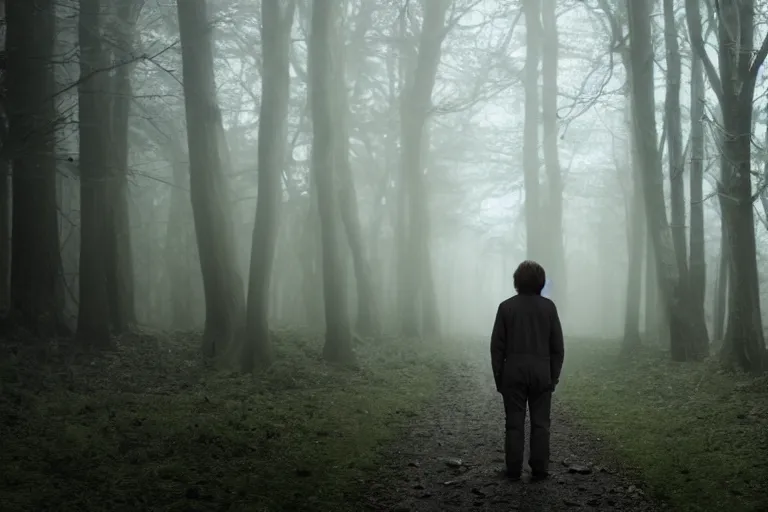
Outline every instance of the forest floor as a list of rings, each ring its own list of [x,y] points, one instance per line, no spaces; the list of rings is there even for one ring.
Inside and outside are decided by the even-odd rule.
[[[532,483],[529,476],[520,482],[510,482],[503,477],[503,404],[500,396],[495,392],[483,341],[481,351],[470,350],[440,385],[437,398],[424,412],[421,420],[390,451],[385,477],[370,481],[368,504],[372,510],[431,511],[471,510],[500,511],[620,510],[633,512],[654,510],[756,512],[768,509],[768,377],[756,378],[722,371],[716,362],[673,364],[662,350],[645,349],[628,358],[621,356],[618,342],[570,339],[566,346],[566,365],[553,405],[551,479]]]
[[[373,510],[402,512],[411,511],[497,511],[552,512],[582,508],[589,510],[618,510],[632,512],[660,510],[646,495],[642,487],[632,481],[604,448],[603,443],[574,422],[556,397],[553,412],[551,447],[550,479],[531,483],[528,467],[520,482],[510,482],[504,475],[504,418],[502,397],[497,393],[490,372],[485,343],[479,342],[483,350],[467,347],[465,356],[441,382],[436,400],[425,411],[420,421],[391,450],[384,471],[388,477],[371,481],[368,505]]]
[[[96,355],[80,352],[67,341],[36,341],[21,333],[0,342],[0,498],[2,511],[197,511],[356,510],[363,478],[376,468],[381,446],[396,435],[434,393],[443,364],[423,345],[393,339],[359,344],[360,367],[354,370],[327,365],[321,360],[322,342],[319,337],[282,331],[275,343],[277,362],[268,372],[257,377],[222,373],[204,368],[200,360],[199,334],[140,333],[119,339],[117,351]]]
[[[358,344],[359,369],[337,368],[321,361],[322,342],[317,336],[281,331],[276,342],[277,364],[259,377],[214,372],[200,365],[198,334],[143,333],[123,337],[115,352],[97,355],[79,352],[67,341],[32,341],[23,333],[0,342],[0,491],[2,510],[161,511],[429,511],[472,510],[505,511],[611,510],[649,511],[658,509],[752,511],[767,509],[763,483],[768,481],[768,380],[722,373],[712,364],[673,365],[663,354],[648,351],[620,361],[615,342],[569,341],[563,380],[557,391],[553,414],[551,479],[544,482],[507,482],[503,477],[503,406],[490,377],[486,342],[429,344],[392,339]]]

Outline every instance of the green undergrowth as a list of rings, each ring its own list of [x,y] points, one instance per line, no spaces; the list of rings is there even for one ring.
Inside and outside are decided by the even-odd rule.
[[[355,499],[380,460],[382,444],[393,437],[435,391],[442,365],[424,345],[394,339],[358,345],[360,368],[352,371],[322,363],[320,338],[282,331],[276,340],[277,362],[267,373],[257,377],[221,373],[206,369],[200,364],[199,337],[193,334],[133,335],[122,340],[117,351],[96,357],[79,353],[65,343],[6,340],[0,347],[0,492],[3,512],[40,510],[127,511],[150,510],[187,511],[220,510],[356,510]]]
[[[628,358],[619,356],[619,343],[579,340],[568,344],[563,379],[557,393],[565,407],[589,430],[604,440],[633,473],[648,485],[648,490],[657,498],[670,504],[674,511],[768,511],[768,378],[752,379],[748,376],[724,372],[714,361],[699,363],[672,363],[667,354],[656,351],[642,351]]]

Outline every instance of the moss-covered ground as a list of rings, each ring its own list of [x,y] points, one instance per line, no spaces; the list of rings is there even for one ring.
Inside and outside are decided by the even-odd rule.
[[[284,510],[360,510],[357,501],[366,480],[381,462],[383,444],[392,438],[434,393],[443,365],[425,345],[399,340],[382,340],[357,346],[361,368],[353,370],[330,366],[321,361],[322,342],[318,337],[282,331],[276,340],[277,362],[268,372],[257,377],[221,373],[203,368],[197,334],[143,334],[124,337],[115,352],[97,355],[81,354],[68,342],[36,341],[20,337],[0,343],[0,498],[2,511],[175,511],[234,510],[261,511]]]
[[[619,356],[619,345],[615,342],[574,340],[568,344],[563,378],[557,394],[566,411],[596,435],[603,439],[632,472],[645,482],[656,497],[666,501],[674,511],[768,511],[768,378],[753,379],[745,375],[723,372],[715,361],[679,364],[671,362],[667,354],[652,350],[641,351],[628,358]]]

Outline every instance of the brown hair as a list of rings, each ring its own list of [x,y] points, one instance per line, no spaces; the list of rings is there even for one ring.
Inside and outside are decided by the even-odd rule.
[[[546,275],[542,266],[536,262],[531,260],[524,260],[518,267],[514,273],[513,278],[515,288],[519,294],[530,295],[540,295],[544,287],[546,279]]]

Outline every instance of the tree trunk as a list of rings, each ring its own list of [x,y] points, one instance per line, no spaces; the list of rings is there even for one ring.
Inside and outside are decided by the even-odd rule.
[[[242,362],[242,370],[248,372],[269,366],[272,361],[269,321],[270,288],[279,229],[279,219],[283,196],[282,179],[287,143],[287,120],[290,86],[290,64],[291,32],[295,8],[295,0],[262,0],[262,100],[260,104],[258,158],[258,195],[252,241],[246,324],[246,337]]]
[[[27,326],[39,334],[67,333],[63,317],[64,297],[64,284],[61,272],[62,265],[59,247],[56,193],[56,159],[54,137],[56,118],[53,60],[55,33],[54,1],[41,0],[36,2],[9,2],[6,6],[7,90],[6,97],[9,121],[9,152],[12,169],[12,222],[11,311]]]
[[[323,354],[327,361],[345,363],[354,363],[356,358],[353,349],[344,271],[341,260],[337,221],[336,196],[337,198],[334,152],[339,134],[334,122],[333,108],[334,102],[332,89],[334,85],[333,74],[338,68],[333,49],[333,32],[340,7],[338,0],[314,0],[312,7],[312,16],[308,45],[309,49],[308,62],[310,101],[313,129],[311,168],[315,180],[322,246],[324,304],[326,329],[326,338]]]
[[[104,254],[111,227],[107,221],[108,203],[109,158],[106,150],[109,125],[107,88],[108,80],[106,73],[98,71],[106,67],[108,59],[101,43],[100,19],[104,16],[100,8],[100,0],[81,0],[79,8],[80,81],[78,86],[81,225],[81,239],[79,269],[80,284],[77,334],[84,342],[102,347],[110,345],[110,312],[107,289],[107,269],[109,265]]]
[[[664,0],[664,29],[667,65],[665,109],[670,181],[672,239],[674,247],[679,276],[678,285],[682,299],[681,307],[688,308],[687,314],[693,330],[691,338],[671,337],[671,350],[673,359],[683,361],[703,358],[708,352],[708,338],[703,310],[691,307],[690,285],[688,267],[685,209],[684,164],[680,107],[681,72],[681,59],[679,49],[674,0]]]
[[[230,207],[230,193],[223,166],[229,161],[226,147],[222,142],[222,121],[217,101],[214,75],[212,31],[205,0],[185,0],[178,3],[178,10],[182,57],[186,119],[190,165],[190,193],[206,302],[206,318],[203,339],[203,355],[208,359],[214,358],[228,366],[232,366],[240,351],[235,342],[243,338],[245,306],[243,284],[238,272]]]
[[[401,186],[405,185],[407,218],[408,222],[405,238],[405,277],[401,277],[406,288],[404,293],[402,335],[415,337],[420,335],[420,318],[426,318],[425,335],[434,336],[437,328],[439,320],[429,317],[437,310],[425,311],[425,299],[435,291],[424,289],[430,279],[425,278],[426,274],[433,272],[430,255],[428,196],[425,185],[423,157],[424,153],[424,132],[432,105],[431,99],[441,55],[442,42],[445,35],[445,17],[451,2],[447,0],[428,0],[423,3],[424,13],[415,68],[402,94],[401,113],[401,168],[404,176]]]
[[[647,339],[654,339],[661,344],[666,341],[661,340],[662,334],[660,330],[661,320],[658,287],[658,280],[655,261],[654,248],[647,231],[647,222],[644,222],[645,236],[646,240],[644,252],[645,270],[645,331]],[[643,220],[647,221],[647,214]]]
[[[754,91],[757,72],[747,55],[751,55],[754,32],[754,1],[723,0],[720,4],[719,32],[720,82],[722,89],[722,107],[725,137],[721,161],[720,200],[723,219],[727,227],[728,254],[730,258],[728,296],[728,316],[721,354],[726,364],[734,364],[745,370],[757,373],[763,371],[766,365],[766,354],[760,307],[751,177],[751,139]],[[733,33],[733,27],[738,27],[739,33]]]
[[[705,319],[706,270],[704,223],[703,167],[704,151],[704,128],[703,124],[705,93],[703,71],[701,59],[694,52],[692,60],[690,100],[691,110],[691,136],[690,191],[690,256],[689,279],[690,306],[693,316]],[[697,350],[704,354],[708,354],[708,338],[693,341],[698,345]]]
[[[196,309],[193,305],[194,298],[197,296],[191,284],[191,270],[192,266],[188,260],[190,249],[188,220],[191,216],[190,198],[188,192],[189,181],[188,176],[188,166],[181,161],[182,155],[180,150],[171,162],[173,167],[173,186],[170,193],[169,215],[167,225],[165,249],[165,263],[169,286],[169,299],[171,311],[170,320],[170,326],[174,329],[189,329],[195,326],[195,313]]]
[[[766,55],[753,49],[755,10],[754,0],[722,0],[718,2],[719,74],[709,58],[701,33],[700,4],[693,0],[686,0],[686,13],[692,46],[702,61],[712,89],[718,97],[723,118],[723,133],[727,134],[722,142],[721,163],[721,179],[718,187],[722,217],[725,227],[729,273],[728,278],[728,315],[721,356],[726,365],[735,365],[751,372],[760,372],[766,367],[766,354],[760,307],[751,177],[751,139],[754,93],[757,75]]]
[[[563,234],[563,183],[558,151],[558,116],[557,112],[558,84],[558,57],[559,47],[557,21],[555,10],[557,0],[545,0],[542,4],[542,110],[543,135],[542,142],[544,160],[549,188],[549,198],[546,211],[547,246],[545,263],[547,267],[547,274],[554,284],[553,298],[558,302],[562,314],[565,303],[564,294],[567,289],[565,263],[565,252]]]
[[[640,331],[640,311],[642,292],[643,264],[645,257],[645,240],[646,224],[645,213],[643,207],[642,182],[637,167],[638,158],[634,136],[634,117],[631,111],[632,107],[631,94],[627,92],[625,103],[625,118],[628,141],[628,170],[630,174],[631,194],[627,220],[628,234],[628,273],[623,348],[627,353],[634,350],[641,344]],[[631,68],[626,57],[623,59],[626,73],[631,73]]]
[[[642,174],[643,191],[650,239],[653,247],[662,298],[668,313],[672,359],[684,360],[687,353],[676,351],[676,347],[684,347],[695,333],[694,325],[685,303],[686,296],[677,262],[670,228],[666,214],[663,185],[663,174],[658,156],[657,133],[655,120],[654,65],[651,31],[651,0],[627,0],[627,9],[629,17],[630,51],[633,111],[635,118],[635,138],[639,159],[638,171]]]
[[[0,315],[4,316],[6,314],[10,304],[10,275],[11,253],[11,181],[10,176],[11,170],[9,160],[5,157],[0,157]],[[6,151],[7,140],[7,132],[3,139],[3,147],[0,151]]]
[[[680,103],[681,77],[681,61],[675,17],[675,0],[663,0],[664,20],[664,31],[667,71],[666,76],[665,117],[667,129],[667,139],[671,205],[671,212],[670,219],[672,235],[681,281],[687,281],[687,260],[684,176],[684,165]]]
[[[349,109],[345,69],[344,40],[337,35],[334,45],[337,49],[339,64],[337,72],[334,98],[335,102],[336,125],[340,136],[336,139],[336,168],[338,172],[339,206],[343,227],[350,250],[355,278],[357,298],[357,317],[355,325],[358,333],[367,336],[376,336],[380,331],[377,302],[373,282],[373,275],[365,247],[359,216],[355,183],[349,159],[349,142],[348,125]]]
[[[640,344],[640,307],[642,283],[642,269],[644,256],[645,234],[645,223],[643,207],[642,183],[636,178],[632,190],[630,213],[627,222],[630,240],[628,258],[628,274],[624,330],[623,349],[629,351],[636,349]],[[640,173],[635,170],[633,164],[631,171],[635,176]]]
[[[111,83],[109,142],[111,156],[108,185],[109,198],[108,202],[106,244],[106,270],[107,290],[112,329],[118,333],[128,330],[136,321],[134,290],[134,273],[131,238],[128,180],[129,116],[133,99],[131,77],[136,63],[126,61],[133,58],[133,53],[137,19],[144,4],[144,0],[117,0],[116,5],[116,18],[112,31],[116,46],[123,53],[114,55],[113,63],[117,66]]]
[[[729,246],[727,238],[727,227],[724,220],[721,217],[721,233],[720,254],[718,268],[718,272],[714,296],[713,313],[713,337],[718,349],[721,348],[725,330],[729,270],[731,263],[729,255]]]
[[[527,254],[527,259],[538,259],[542,257],[544,252],[542,247],[540,226],[541,222],[540,196],[538,139],[539,127],[539,94],[538,87],[539,73],[538,69],[541,51],[540,0],[523,0],[522,8],[525,16],[526,30],[526,52],[524,74],[525,115],[523,141],[523,155]]]

